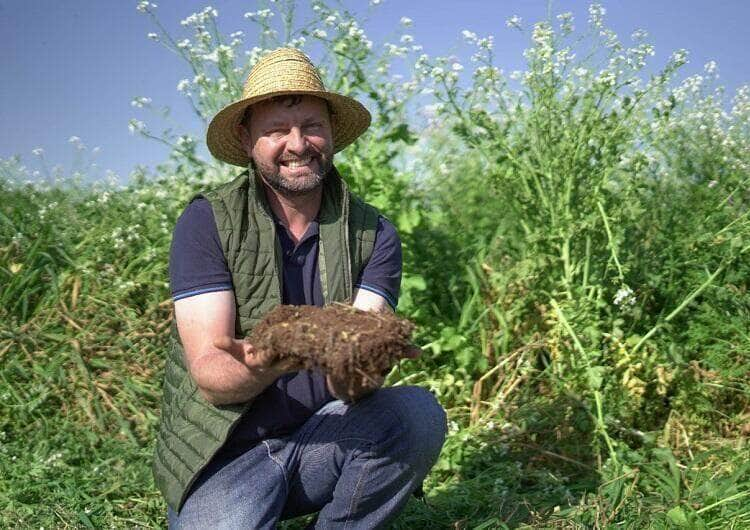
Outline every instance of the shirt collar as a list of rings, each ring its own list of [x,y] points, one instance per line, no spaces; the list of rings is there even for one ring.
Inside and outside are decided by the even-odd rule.
[[[302,244],[309,239],[319,236],[319,221],[317,217],[311,221],[305,233],[302,237],[297,245],[298,246]],[[289,239],[290,241],[293,240],[291,234],[286,226],[279,220],[275,214],[273,214],[273,219],[278,231],[282,231]]]

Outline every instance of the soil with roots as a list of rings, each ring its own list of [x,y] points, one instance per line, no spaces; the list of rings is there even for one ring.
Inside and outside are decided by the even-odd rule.
[[[306,369],[320,369],[340,381],[348,381],[351,387],[371,381],[384,374],[402,358],[411,357],[415,349],[411,342],[414,324],[389,312],[379,313],[363,311],[345,304],[333,304],[322,308],[314,306],[277,306],[254,328],[248,339],[256,349],[269,352],[275,360],[291,359]]]

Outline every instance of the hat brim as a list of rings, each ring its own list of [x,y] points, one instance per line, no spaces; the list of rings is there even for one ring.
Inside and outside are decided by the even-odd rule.
[[[339,152],[359,137],[371,124],[371,115],[364,106],[353,98],[330,92],[313,90],[281,90],[239,100],[225,107],[216,114],[209,124],[206,139],[208,149],[214,157],[225,162],[242,167],[247,167],[251,160],[244,148],[237,130],[248,106],[281,95],[308,95],[318,97],[329,102],[331,111],[330,117],[333,139],[333,153]]]

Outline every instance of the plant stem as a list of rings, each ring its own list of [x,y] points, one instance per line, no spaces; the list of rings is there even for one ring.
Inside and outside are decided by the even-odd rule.
[[[600,201],[597,201],[597,205],[601,215],[605,228],[606,233],[608,238],[608,245],[610,249],[612,257],[618,270],[618,274],[620,282],[624,284],[624,277],[621,265],[618,258],[613,237],[609,225],[606,214],[602,205]]]
[[[664,318],[663,322],[658,323],[651,328],[639,341],[632,350],[632,353],[635,354],[649,338],[655,334],[663,325],[665,323],[669,322],[683,310],[699,295],[709,286],[713,283],[714,279],[726,268],[727,263],[723,263],[711,274],[703,284],[696,289],[676,308],[668,315]]]
[[[593,393],[596,406],[596,414],[595,418],[596,424],[596,430],[602,437],[607,445],[610,457],[615,465],[619,467],[619,463],[613,442],[609,436],[604,421],[603,407],[599,390],[593,387],[588,376],[592,369],[587,354],[575,332],[572,328],[562,311],[556,300],[552,299],[551,303],[564,327],[573,341],[576,348],[585,362],[587,370],[587,381]]]

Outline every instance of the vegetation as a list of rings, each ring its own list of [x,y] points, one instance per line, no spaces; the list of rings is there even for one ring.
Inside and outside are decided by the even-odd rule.
[[[451,431],[440,459],[426,483],[424,502],[414,499],[396,522],[397,528],[605,528],[750,528],[750,332],[748,180],[750,173],[750,87],[743,87],[729,100],[715,79],[716,64],[708,63],[704,75],[678,79],[687,52],[679,51],[653,76],[644,72],[653,48],[638,31],[627,46],[605,27],[601,5],[591,4],[587,31],[575,32],[569,13],[523,28],[517,17],[507,21],[512,30],[529,31],[528,70],[504,75],[493,62],[493,39],[463,31],[472,69],[451,58],[427,56],[405,31],[412,21],[402,18],[398,44],[373,44],[362,29],[362,17],[317,1],[309,11],[282,0],[246,16],[255,27],[249,45],[241,31],[224,38],[217,25],[218,13],[211,7],[182,21],[191,38],[172,37],[159,22],[155,5],[142,0],[137,9],[155,20],[155,38],[185,61],[194,77],[178,85],[202,120],[239,95],[245,74],[264,52],[286,43],[309,51],[332,89],[363,99],[375,117],[370,131],[335,159],[351,186],[393,219],[402,237],[406,262],[399,311],[416,322],[424,354],[390,373],[390,384],[417,384],[433,390],[448,411]],[[75,178],[28,183],[32,173],[15,157],[0,164],[0,527],[159,527],[165,525],[165,506],[150,477],[150,462],[160,398],[164,348],[172,314],[166,271],[172,226],[189,196],[235,175],[236,169],[201,157],[197,139],[169,131],[159,135],[133,119],[131,131],[170,144],[173,154],[153,173],[137,169],[127,186],[78,184]],[[136,107],[151,107],[149,98],[135,98]]]

